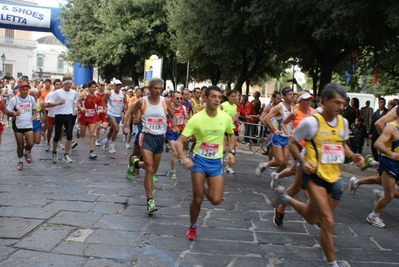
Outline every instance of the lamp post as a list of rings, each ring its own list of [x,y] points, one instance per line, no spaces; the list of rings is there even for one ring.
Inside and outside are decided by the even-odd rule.
[[[3,65],[2,66],[2,70],[3,78],[5,76],[5,72],[4,74],[5,68],[5,63],[6,57],[4,52],[1,57]]]

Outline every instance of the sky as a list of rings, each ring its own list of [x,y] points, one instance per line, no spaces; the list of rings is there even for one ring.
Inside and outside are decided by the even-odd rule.
[[[38,6],[51,7],[59,7],[60,5],[60,3],[65,2],[62,0],[35,0],[31,1],[34,2],[38,3]],[[45,32],[32,32],[33,36],[33,40],[36,40],[42,37],[47,36],[52,34],[53,33]]]

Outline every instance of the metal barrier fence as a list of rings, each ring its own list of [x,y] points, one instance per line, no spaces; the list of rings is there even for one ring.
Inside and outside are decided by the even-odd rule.
[[[255,123],[240,122],[238,123],[239,135],[239,142],[240,142],[249,148],[250,151],[252,151],[252,146],[254,146],[254,144],[259,144],[259,147],[252,153],[254,154],[261,150],[264,152],[268,151],[267,150],[266,146],[268,141],[265,135],[265,126],[260,123],[261,122]]]

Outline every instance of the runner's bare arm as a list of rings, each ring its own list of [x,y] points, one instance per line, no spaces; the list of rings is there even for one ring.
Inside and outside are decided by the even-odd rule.
[[[392,108],[387,114],[383,116],[379,119],[377,121],[375,124],[375,126],[377,130],[380,134],[382,133],[387,123],[396,119],[397,117],[396,112],[396,108]]]
[[[281,124],[281,127],[284,132],[287,136],[290,136],[291,133],[289,132],[287,127],[286,124],[290,123],[294,118],[295,120],[296,114],[295,112],[291,112]]]
[[[391,159],[395,158],[395,152],[392,151],[386,148],[385,143],[386,143],[392,139],[396,130],[392,125],[388,125],[383,131],[376,141],[375,140],[374,146],[378,151],[384,154],[389,156]]]
[[[282,113],[282,109],[281,105],[276,105],[278,106],[273,107],[269,113],[265,116],[263,123],[269,128],[271,132],[275,132],[276,130],[272,124],[271,121],[272,118],[277,116],[277,117]]]
[[[141,98],[135,102],[131,105],[129,107],[126,113],[125,117],[124,128],[123,132],[127,135],[130,131],[130,126],[132,118],[132,114],[136,116],[137,112],[140,111],[140,110],[142,106],[142,100]]]
[[[165,98],[165,102],[167,106],[167,109],[169,117],[171,120],[174,127],[174,132],[179,132],[179,130],[177,126],[177,122],[176,117],[173,111],[173,109],[169,100]]]

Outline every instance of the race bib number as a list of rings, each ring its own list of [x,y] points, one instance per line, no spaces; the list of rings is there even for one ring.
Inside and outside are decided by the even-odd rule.
[[[85,117],[91,117],[95,115],[95,110],[93,109],[86,109],[85,113]]]
[[[29,103],[22,103],[18,104],[18,110],[22,111],[21,112],[21,114],[27,113],[29,112],[30,114],[31,110],[31,104]]]
[[[344,163],[345,160],[344,149],[342,145],[333,145],[329,144],[327,145],[322,145],[322,155],[321,162],[324,164],[335,164]]]
[[[122,106],[123,104],[123,99],[113,99],[112,103],[113,103],[114,106]]]
[[[103,113],[104,113],[104,107],[102,106],[97,106],[97,108],[98,112]]]
[[[216,158],[218,154],[219,146],[220,145],[208,142],[201,142],[201,143],[198,150],[198,154],[205,157],[210,158]]]
[[[176,114],[177,125],[184,125],[184,116],[180,114]]]
[[[164,122],[162,118],[158,118],[150,117],[146,119],[146,123],[147,127],[151,130],[161,130],[164,124]]]

